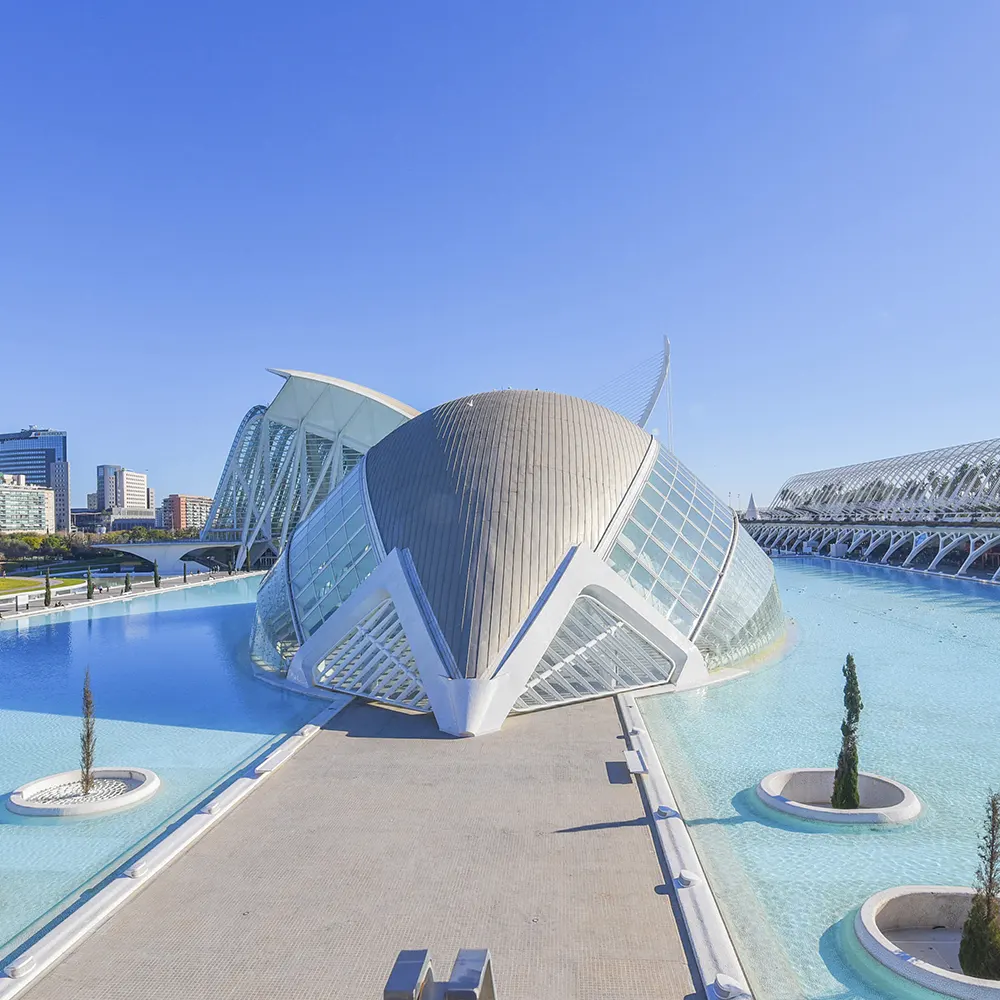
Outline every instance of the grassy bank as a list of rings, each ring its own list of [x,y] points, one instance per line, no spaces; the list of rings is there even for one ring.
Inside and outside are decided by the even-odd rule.
[[[17,577],[0,578],[0,597],[13,595],[18,593],[44,590],[44,577],[21,578]],[[52,578],[50,582],[53,589],[61,587],[84,583],[85,580],[77,578]]]

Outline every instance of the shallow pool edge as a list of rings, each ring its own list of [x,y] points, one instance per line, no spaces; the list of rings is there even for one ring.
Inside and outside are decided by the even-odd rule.
[[[221,790],[216,785],[176,828],[165,836],[133,853],[119,868],[123,868],[76,908],[70,906],[48,931],[10,953],[0,979],[0,1000],[10,1000],[48,972],[107,920],[150,880],[164,870],[312,739],[327,723],[354,699],[344,694],[340,703],[329,705],[293,734],[271,746],[264,760],[244,768],[242,774]]]
[[[644,789],[653,814],[653,830],[667,864],[680,911],[706,996],[713,1000],[724,995],[715,990],[718,977],[735,981],[742,986],[742,996],[753,997],[749,982],[685,822],[679,811],[667,778],[638,706],[636,692],[615,696],[625,727],[630,749],[638,751],[646,768],[645,774],[636,775]]]

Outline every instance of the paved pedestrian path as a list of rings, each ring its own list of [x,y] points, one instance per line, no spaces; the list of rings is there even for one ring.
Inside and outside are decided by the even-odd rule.
[[[638,788],[623,771],[621,729],[614,701],[607,699],[511,718],[497,735],[461,740],[441,736],[431,718],[353,703],[283,768],[28,992],[29,1000],[188,1000],[193,997],[286,1000],[377,1000],[399,949],[429,947],[438,976],[444,979],[460,947],[490,947],[501,1000],[571,1000],[581,998],[681,1000],[694,994],[692,978]]]

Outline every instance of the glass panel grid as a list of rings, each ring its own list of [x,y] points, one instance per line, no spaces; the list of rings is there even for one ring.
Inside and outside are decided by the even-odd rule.
[[[385,600],[359,622],[330,651],[314,669],[313,676],[315,684],[330,689],[424,712],[430,711],[430,706],[408,641],[391,600]]]
[[[721,666],[754,654],[777,639],[784,631],[784,619],[772,563],[741,525],[732,557],[715,599],[695,639],[710,668]]]
[[[514,705],[514,712],[669,681],[675,665],[669,658],[597,600],[588,596],[579,596],[529,679],[525,689]]]
[[[365,519],[360,484],[361,467],[356,467],[334,492],[301,525],[293,536],[289,549],[292,591],[303,633],[310,636],[328,618],[332,615],[378,564]]]
[[[263,670],[285,674],[292,659],[299,646],[288,598],[286,578],[286,554],[284,551],[261,583],[258,593],[250,641],[250,656],[256,666]]]
[[[648,598],[687,635],[704,608],[718,575],[732,536],[734,521],[732,511],[664,448],[660,447],[656,460],[634,510],[619,535],[608,559],[613,568],[644,596]]]

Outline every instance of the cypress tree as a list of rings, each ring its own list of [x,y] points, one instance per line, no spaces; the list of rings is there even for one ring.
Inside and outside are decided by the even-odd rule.
[[[990,791],[983,832],[979,848],[979,863],[976,875],[975,893],[968,917],[964,925],[959,952],[960,965],[965,975],[987,979],[1000,979],[1000,866],[1000,793]]]
[[[87,600],[93,600],[94,594],[94,583],[92,577],[91,569],[88,566],[87,573]]]
[[[130,593],[132,589],[131,575],[127,572],[125,576],[123,591],[125,593]]]
[[[832,807],[842,809],[857,809],[860,805],[858,786],[858,755],[857,732],[861,712],[863,707],[854,658],[849,653],[842,671],[845,678],[844,693],[845,716],[841,726],[842,743],[834,779],[833,794],[831,800]]]
[[[45,581],[44,604],[45,607],[50,607],[52,598],[51,583],[49,569],[46,567],[45,576]]]
[[[159,588],[161,584],[159,571],[158,568],[158,561],[154,559],[153,576],[154,588]]]
[[[187,567],[186,562],[184,562],[183,567],[183,582],[186,583],[187,581]]]
[[[81,734],[81,783],[84,796],[90,793],[93,781],[92,773],[96,740],[94,728],[94,715],[93,702],[90,684],[89,665],[85,674],[82,705],[83,723]]]

